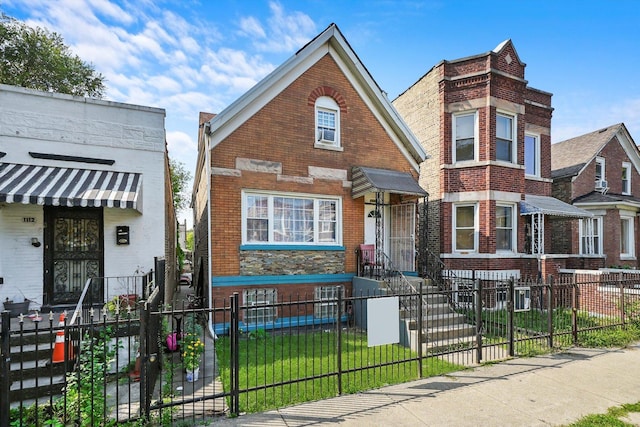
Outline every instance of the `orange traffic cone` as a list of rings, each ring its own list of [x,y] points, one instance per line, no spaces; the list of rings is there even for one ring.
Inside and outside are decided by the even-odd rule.
[[[141,364],[140,355],[139,351],[137,352],[135,364],[133,370],[130,371],[129,374],[130,379],[135,382],[140,381],[141,372],[140,374]]]
[[[52,363],[58,363],[65,362],[65,338],[64,329],[61,329],[56,333],[56,338],[53,351],[52,358]],[[74,358],[73,351],[73,347],[71,342],[69,342],[68,351],[68,359],[70,360]],[[61,313],[59,320],[59,327],[64,328],[65,324],[65,314]]]

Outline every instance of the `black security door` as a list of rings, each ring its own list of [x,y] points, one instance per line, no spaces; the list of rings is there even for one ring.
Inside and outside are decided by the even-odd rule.
[[[103,277],[103,215],[102,208],[67,208],[46,206],[45,211],[45,268],[44,303],[49,305],[64,304],[74,304],[78,301],[88,278]],[[102,302],[102,289],[96,286],[87,297],[94,302]]]

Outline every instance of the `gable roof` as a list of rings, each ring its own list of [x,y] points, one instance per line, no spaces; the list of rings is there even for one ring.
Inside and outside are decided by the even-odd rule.
[[[208,122],[208,130],[210,134],[210,150],[223,140],[317,62],[327,54],[331,55],[345,75],[396,144],[415,168],[419,171],[419,164],[428,157],[417,139],[392,105],[385,94],[379,87],[346,40],[336,25],[332,23],[321,33],[258,83]]]
[[[623,123],[619,123],[580,136],[556,143],[551,145],[551,174],[552,178],[561,178],[579,175],[582,171],[594,158],[598,156],[603,148],[616,136],[628,156],[638,171],[640,172],[640,153]]]

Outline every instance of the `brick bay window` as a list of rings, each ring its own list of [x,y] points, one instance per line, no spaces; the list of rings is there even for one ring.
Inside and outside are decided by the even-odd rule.
[[[275,321],[277,317],[277,311],[275,305],[277,301],[277,289],[253,289],[251,290],[244,290],[243,293],[244,306],[246,307],[243,320],[245,324],[257,324],[259,325]]]
[[[515,219],[513,214],[514,210],[513,205],[504,205],[496,204],[496,251],[513,251],[515,246],[514,239],[515,235],[514,231],[516,228],[514,224]]]
[[[342,210],[341,199],[328,196],[303,195],[291,194],[271,194],[247,191],[243,193],[243,227],[242,232],[244,244],[268,244],[281,245],[285,244],[306,245],[340,245],[342,240],[341,231],[341,218]]]
[[[315,148],[321,148],[339,150],[341,149],[340,138],[340,111],[338,105],[333,98],[326,96],[320,96],[315,103],[316,129]]]
[[[330,318],[334,319],[339,316],[338,305],[338,294],[342,288],[341,286],[319,286],[315,288],[315,292],[314,317],[319,318]]]
[[[477,143],[477,112],[471,112],[457,113],[452,115],[453,141],[453,162],[472,161],[476,159]]]
[[[508,162],[513,162],[517,158],[516,154],[515,134],[516,136],[516,120],[515,116],[501,113],[496,113],[496,160]]]
[[[477,204],[456,204],[453,211],[454,215],[453,221],[454,227],[454,251],[463,252],[473,252],[477,251],[478,222],[477,219]]]

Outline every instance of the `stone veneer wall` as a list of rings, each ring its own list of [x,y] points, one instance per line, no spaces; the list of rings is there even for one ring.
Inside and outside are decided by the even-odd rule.
[[[299,250],[293,251],[289,250],[285,251],[255,251],[249,250],[247,251],[240,251],[240,275],[245,276],[274,275],[293,275],[316,274],[341,274],[345,273],[345,251],[307,251]]]

